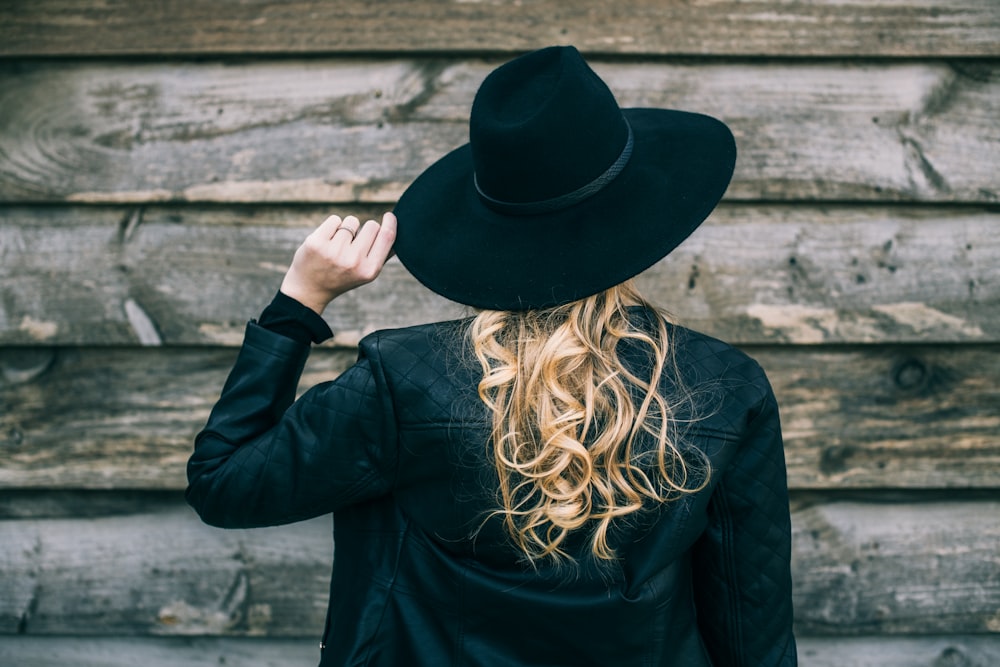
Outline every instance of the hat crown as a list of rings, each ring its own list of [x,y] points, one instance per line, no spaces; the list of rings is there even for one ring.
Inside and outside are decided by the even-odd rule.
[[[585,186],[603,174],[620,157],[628,139],[629,129],[613,94],[573,47],[550,47],[518,58],[497,69],[485,79],[475,98],[470,115],[470,143],[477,187],[489,199],[513,203],[531,203],[563,196]]]
[[[470,117],[470,142],[451,151],[422,172],[404,192],[395,208],[399,223],[394,248],[399,259],[417,280],[444,297],[478,308],[508,310],[544,308],[588,297],[638,274],[668,254],[704,220],[722,197],[733,173],[737,149],[731,131],[717,119],[685,111],[648,108],[620,108],[611,93],[573,47],[550,47],[515,59],[488,75],[478,91]]]

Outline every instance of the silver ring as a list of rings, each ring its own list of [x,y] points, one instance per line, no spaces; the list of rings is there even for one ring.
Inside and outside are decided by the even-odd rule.
[[[357,231],[345,226],[340,226],[335,230],[334,234],[340,231],[348,231],[351,235],[353,240],[356,236]]]

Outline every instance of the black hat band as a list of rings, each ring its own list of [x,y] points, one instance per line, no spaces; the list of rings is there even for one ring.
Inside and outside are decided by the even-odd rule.
[[[507,202],[495,199],[483,192],[474,173],[473,180],[477,192],[487,206],[500,213],[515,215],[533,215],[558,211],[567,208],[581,202],[597,193],[613,181],[623,170],[627,164],[632,154],[634,142],[633,131],[627,120],[624,121],[628,132],[626,143],[621,153],[614,163],[602,174],[590,182],[572,192],[548,199],[532,202]]]

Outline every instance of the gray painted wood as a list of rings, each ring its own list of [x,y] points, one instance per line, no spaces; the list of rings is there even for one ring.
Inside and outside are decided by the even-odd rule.
[[[232,66],[226,63],[0,62],[0,156],[0,201],[180,202],[391,202],[423,168],[467,139],[467,116],[475,89],[498,62],[448,58],[274,60]],[[993,61],[913,62],[748,62],[627,63],[596,60],[594,64],[624,105],[688,109],[717,116],[731,124],[741,153],[729,195],[730,199],[996,202],[1000,104],[1000,68]]]
[[[1000,213],[986,209],[942,207],[731,205],[723,205],[680,248],[639,278],[644,293],[692,327],[738,343],[996,342],[1000,334]],[[17,207],[0,208],[2,259],[0,263],[0,345],[91,344],[238,344],[246,319],[256,316],[274,293],[298,243],[332,211],[379,215],[376,206],[314,207]],[[326,312],[339,343],[350,345],[371,330],[451,318],[467,312],[423,288],[393,259],[377,282],[339,298]]]
[[[102,518],[0,521],[0,553],[0,634],[48,635],[59,634],[162,636],[222,635],[231,636],[317,636],[322,628],[327,597],[331,544],[329,517],[284,527],[246,531],[224,531],[203,526],[186,506],[166,504],[153,511]],[[1000,606],[1000,577],[996,559],[1000,549],[1000,502],[875,503],[814,501],[794,508],[793,570],[797,630],[804,636],[853,636],[998,632],[996,611]]]
[[[267,2],[216,1],[137,3],[124,0],[77,2],[62,0],[36,0],[5,5],[0,26],[0,55],[188,54],[225,53],[460,51],[520,51],[556,43],[573,43],[586,50],[604,53],[740,55],[884,55],[901,56],[942,55],[983,56],[1000,54],[1000,13],[992,0],[953,0],[943,3],[927,0],[851,2],[780,2],[768,0],[701,3],[631,0],[626,11],[606,0],[577,0],[571,3],[549,0],[515,3],[439,0],[368,2],[362,0]]]
[[[801,489],[996,488],[1000,479],[1000,384],[1000,356],[994,346],[952,348],[905,346],[840,350],[773,347],[748,350],[769,373],[781,410],[791,488]],[[14,489],[182,489],[186,483],[184,468],[195,435],[204,423],[234,359],[236,350],[27,348],[0,350],[0,404],[7,407],[0,411],[0,487]],[[310,359],[301,388],[332,378],[355,360],[355,351],[318,349]]]

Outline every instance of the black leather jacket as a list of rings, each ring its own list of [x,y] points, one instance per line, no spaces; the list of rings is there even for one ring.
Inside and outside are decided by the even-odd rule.
[[[237,361],[189,461],[187,500],[208,524],[232,528],[283,524],[331,512],[335,513],[335,563],[321,665],[478,666],[720,666],[795,665],[796,653],[791,627],[790,532],[786,476],[776,403],[764,373],[754,361],[727,344],[676,326],[671,329],[679,372],[706,406],[685,432],[685,442],[703,451],[712,463],[711,483],[705,490],[647,513],[619,529],[616,539],[622,566],[611,570],[582,565],[575,574],[522,567],[497,521],[483,520],[496,506],[488,417],[476,394],[480,366],[469,362],[462,321],[377,332],[361,340],[358,363],[331,382],[318,385],[293,401],[309,347],[250,323]]]

